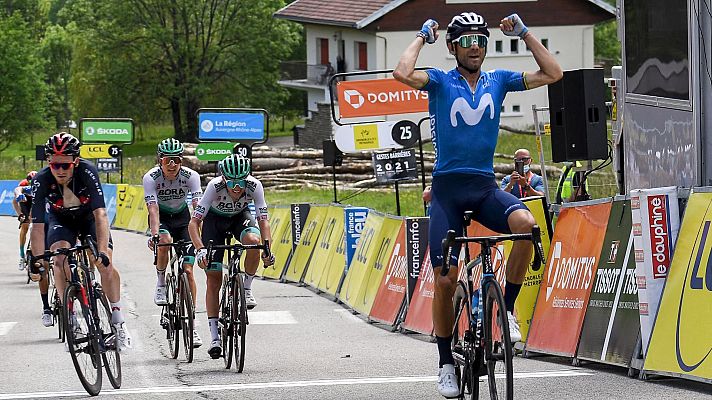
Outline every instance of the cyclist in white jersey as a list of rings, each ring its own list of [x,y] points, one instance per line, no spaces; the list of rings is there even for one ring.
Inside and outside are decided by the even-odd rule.
[[[159,243],[171,243],[176,240],[185,240],[189,242],[188,225],[190,221],[190,212],[188,208],[187,201],[189,194],[194,209],[202,195],[200,176],[197,172],[189,168],[182,166],[183,144],[174,138],[169,138],[162,141],[158,144],[157,154],[159,165],[148,171],[143,178],[143,186],[148,212],[149,228],[152,236],[148,241],[148,246],[153,252],[154,242],[153,237],[159,236]],[[161,306],[167,304],[167,299],[165,273],[168,261],[169,247],[161,245],[158,249],[158,256],[156,268],[157,278],[154,300],[155,304]],[[194,304],[196,300],[197,289],[194,278],[193,267],[195,251],[192,245],[186,245],[183,267],[187,275]],[[195,348],[200,347],[202,342],[197,330],[193,330]]]
[[[223,250],[215,250],[212,256],[212,262],[208,265],[207,243],[212,240],[214,244],[224,244],[233,237],[244,245],[257,244],[261,241],[272,241],[263,187],[259,180],[251,176],[249,160],[235,153],[218,163],[219,176],[210,181],[203,196],[194,211],[189,227],[189,233],[196,250],[196,264],[206,270],[207,281],[206,296],[206,307],[211,335],[211,345],[208,352],[212,358],[219,358],[222,353],[222,344],[218,333],[219,293],[222,281],[222,270]],[[244,283],[247,307],[252,310],[257,304],[251,289],[251,285],[259,263],[259,250],[248,250],[244,262],[245,279]],[[265,257],[263,253],[263,264],[268,267],[274,263],[274,256]],[[248,208],[254,201],[257,223]]]

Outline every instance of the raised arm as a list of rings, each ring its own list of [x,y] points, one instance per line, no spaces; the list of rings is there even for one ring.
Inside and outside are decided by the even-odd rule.
[[[537,64],[541,68],[537,71],[525,73],[525,80],[527,89],[531,89],[553,83],[561,79],[563,74],[560,66],[553,56],[543,45],[527,28],[520,17],[515,13],[501,20],[500,28],[505,35],[510,36],[518,36],[524,41],[531,51]]]
[[[436,41],[439,35],[437,31],[438,25],[436,21],[429,19],[423,25],[422,29],[417,34],[415,38],[402,54],[396,67],[393,73],[393,77],[397,80],[415,89],[422,89],[427,83],[429,78],[427,73],[421,70],[415,70],[415,66],[420,52],[426,43],[432,44]]]

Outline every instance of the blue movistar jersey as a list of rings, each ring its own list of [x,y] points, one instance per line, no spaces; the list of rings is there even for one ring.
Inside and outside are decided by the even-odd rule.
[[[501,106],[508,91],[524,91],[526,87],[524,73],[504,70],[482,71],[475,90],[474,94],[465,79],[456,68],[448,72],[437,69],[428,69],[429,80],[422,90],[428,91],[431,129],[436,155],[433,176],[455,173],[460,173],[493,176],[493,160],[498,136]]]

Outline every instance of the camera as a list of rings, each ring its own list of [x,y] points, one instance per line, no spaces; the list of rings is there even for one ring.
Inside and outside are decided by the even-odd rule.
[[[515,170],[520,176],[524,176],[524,161],[522,160],[515,160]]]

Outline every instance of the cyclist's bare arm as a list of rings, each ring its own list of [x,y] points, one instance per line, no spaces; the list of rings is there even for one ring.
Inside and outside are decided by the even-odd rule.
[[[158,235],[159,231],[160,224],[159,213],[159,206],[155,203],[147,204],[149,223],[149,228],[152,236]]]
[[[45,228],[45,224],[36,222],[33,223],[30,235],[31,239],[31,246],[32,254],[36,256],[45,253],[45,234],[44,230]]]
[[[107,213],[105,208],[98,208],[93,211],[95,222],[97,241],[97,250],[101,253],[108,254],[109,234],[109,226]]]
[[[201,249],[205,247],[202,241],[201,237],[202,219],[196,218],[197,217],[192,217],[189,224],[188,229],[192,244],[196,250]]]
[[[416,37],[402,54],[400,59],[393,73],[393,77],[397,80],[415,89],[422,89],[429,80],[428,74],[422,70],[415,70],[415,65],[420,52],[424,45],[424,39],[420,37]]]
[[[538,71],[525,73],[525,80],[527,89],[531,89],[553,83],[561,79],[563,75],[562,69],[553,56],[535,36],[529,31],[523,39],[527,46],[531,51],[540,69]]]
[[[269,226],[269,220],[260,220],[259,219],[258,224],[263,242],[264,244],[264,241],[268,241],[272,244],[270,224]]]

